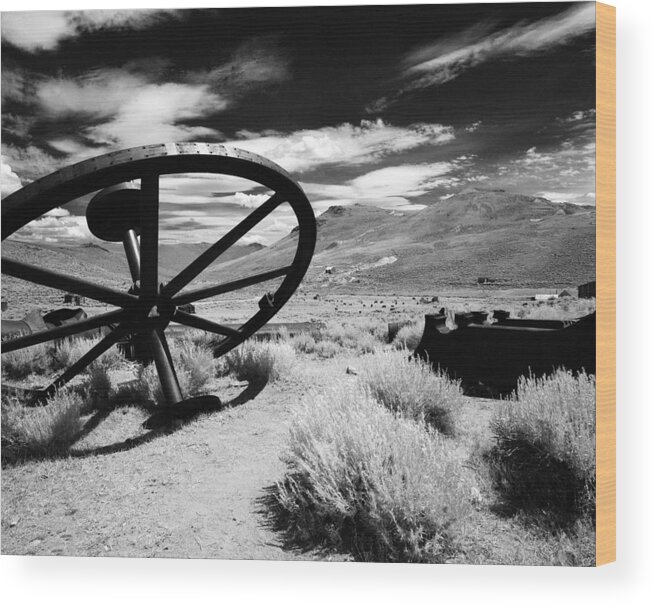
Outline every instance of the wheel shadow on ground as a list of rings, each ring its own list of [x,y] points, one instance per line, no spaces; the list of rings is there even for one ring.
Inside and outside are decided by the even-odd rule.
[[[239,406],[254,399],[266,387],[266,382],[261,383],[251,383],[240,393],[230,400],[223,402],[216,398],[216,404],[208,405],[188,411],[180,411],[176,414],[162,413],[156,405],[142,406],[146,411],[152,415],[144,424],[150,422],[148,433],[109,445],[71,452],[70,456],[77,458],[107,454],[111,454],[121,451],[129,450],[150,442],[163,435],[170,435],[190,423],[201,415],[211,414]],[[87,435],[115,409],[111,408],[108,412],[100,411],[87,422],[93,424],[95,416],[99,417],[98,421],[92,426]]]
[[[107,455],[130,450],[151,442],[162,436],[174,433],[202,415],[212,414],[242,405],[256,398],[266,386],[266,382],[248,383],[242,391],[232,398],[223,402],[216,398],[214,404],[187,411],[182,410],[173,415],[162,413],[162,409],[151,402],[128,402],[120,400],[107,402],[95,408],[81,430],[67,446],[55,452],[34,454],[20,450],[12,454],[3,442],[2,467],[9,466],[37,459],[54,460],[68,458],[84,458],[92,456]],[[150,415],[146,422],[156,419],[156,423],[143,434],[106,445],[75,449],[73,445],[87,437],[116,411],[124,408],[137,408]]]

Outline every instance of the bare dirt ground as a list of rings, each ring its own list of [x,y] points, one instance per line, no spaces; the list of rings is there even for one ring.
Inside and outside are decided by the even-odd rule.
[[[291,414],[310,386],[317,386],[335,372],[344,373],[348,360],[323,361],[307,366],[297,381],[265,386],[261,391],[226,379],[215,386],[226,408],[200,417],[168,434],[144,431],[140,426],[147,413],[135,408],[116,409],[77,445],[69,458],[26,463],[2,470],[2,553],[7,554],[246,559],[345,559],[339,556],[303,551],[284,545],[284,538],[273,530],[264,501],[271,487],[282,478],[285,467],[282,460]]]

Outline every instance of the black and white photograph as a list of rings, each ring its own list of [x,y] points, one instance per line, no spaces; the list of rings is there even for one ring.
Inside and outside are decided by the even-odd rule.
[[[2,555],[591,567],[596,565],[597,4],[592,2],[522,2],[516,3],[2,11],[2,57]]]

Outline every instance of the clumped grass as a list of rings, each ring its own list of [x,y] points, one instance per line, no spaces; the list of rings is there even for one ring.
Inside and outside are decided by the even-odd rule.
[[[595,376],[582,373],[576,375],[566,370],[559,370],[548,378],[520,378],[515,396],[499,408],[492,423],[495,444],[486,455],[494,484],[504,503],[513,510],[530,512],[558,525],[567,525],[580,518],[593,520],[595,513]]]
[[[170,343],[170,350],[182,394],[186,398],[203,393],[212,379],[216,374],[216,364],[211,350],[196,340],[183,338]],[[139,401],[147,401],[162,402],[164,397],[155,364],[137,367],[137,384],[129,387],[122,395],[126,396],[130,395]]]
[[[81,417],[83,402],[81,395],[72,390],[61,389],[48,399],[42,407],[25,407],[15,398],[2,398],[2,448],[3,462],[23,458],[39,458],[64,454],[80,434],[83,424]]]
[[[393,342],[394,349],[400,349],[415,350],[421,340],[424,330],[424,322],[414,322],[414,323],[404,326],[399,330]]]
[[[332,358],[338,355],[342,350],[340,346],[335,343],[331,341],[320,341],[317,342],[314,350],[317,356],[321,358],[328,359]]]
[[[238,379],[256,383],[274,382],[290,376],[296,362],[294,348],[287,342],[260,342],[249,340],[229,352],[224,358],[224,373],[229,374],[234,374]]]
[[[109,372],[109,366],[100,359],[93,362],[87,369],[88,382],[85,388],[88,395],[88,399],[94,404],[102,402],[108,402],[112,391],[112,384]]]
[[[44,375],[50,371],[51,363],[51,349],[48,344],[44,343],[26,348],[2,354],[2,374],[6,379],[17,381],[22,380],[32,374]]]
[[[457,552],[458,540],[471,509],[469,499],[470,489],[451,445],[435,432],[384,410],[364,388],[341,385],[313,397],[304,404],[292,423],[287,475],[276,487],[274,496],[281,523],[295,540],[302,543],[322,544],[340,550],[351,550],[360,560],[399,562],[445,562]]]
[[[99,339],[89,339],[77,337],[73,337],[60,340],[50,348],[50,354],[51,358],[49,371],[56,372],[69,367],[77,361],[99,342]],[[113,346],[103,353],[94,363],[110,369],[116,368],[124,363],[124,359],[117,347]]]
[[[342,348],[353,350],[359,353],[369,353],[374,351],[384,340],[384,336],[377,329],[377,324],[365,323],[358,324],[344,323],[335,321],[331,321],[327,323],[326,327],[318,331],[318,339],[322,342],[331,342]]]
[[[312,335],[304,332],[302,332],[289,340],[289,342],[294,349],[298,353],[307,353],[309,354],[314,352],[316,348],[316,341]]]
[[[178,342],[174,342],[171,351],[176,369],[178,370],[178,374],[184,375],[183,380],[185,384],[185,393],[188,395],[197,394],[203,391],[207,385],[215,375],[215,361],[213,355],[212,350],[204,344],[185,339]]]
[[[71,366],[92,348],[99,341],[85,338],[74,337],[41,344],[8,353],[2,355],[2,375],[9,380],[23,380],[31,375],[46,376],[60,371]],[[91,368],[103,367],[108,370],[116,368],[124,363],[124,359],[116,347],[112,347],[95,360],[86,372],[91,373]]]
[[[52,349],[51,356],[51,367],[53,371],[61,370],[70,366],[85,354],[95,343],[91,340],[80,338],[66,338],[56,343]]]
[[[360,380],[377,400],[387,408],[394,412],[415,420],[426,423],[445,435],[454,435],[456,431],[456,417],[463,398],[459,382],[451,380],[443,373],[434,371],[429,364],[420,359],[410,358],[405,351],[381,351],[373,355],[363,358],[360,364]]]

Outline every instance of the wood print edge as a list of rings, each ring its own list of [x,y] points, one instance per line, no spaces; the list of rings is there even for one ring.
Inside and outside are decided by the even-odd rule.
[[[596,532],[596,565],[599,566],[616,560],[616,141],[616,8],[605,4],[596,3],[596,121],[597,125],[596,190],[597,225],[596,229],[597,319],[597,399],[596,422],[597,439],[596,448],[597,469]]]

